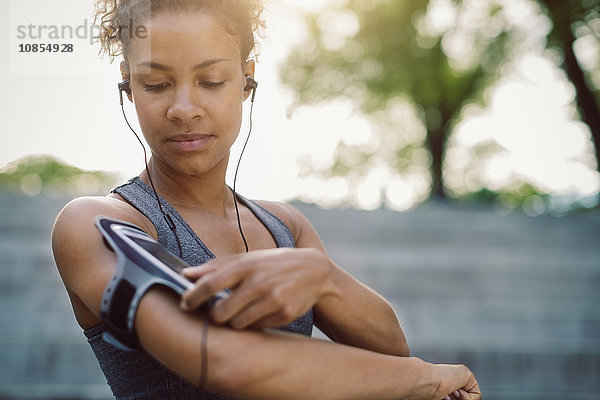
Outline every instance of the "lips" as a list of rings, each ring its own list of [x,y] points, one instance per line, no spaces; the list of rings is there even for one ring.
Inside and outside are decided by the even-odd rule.
[[[167,141],[180,151],[195,151],[200,149],[206,145],[210,139],[211,139],[212,135],[197,134],[189,133],[191,134],[181,134],[173,136],[167,139]]]

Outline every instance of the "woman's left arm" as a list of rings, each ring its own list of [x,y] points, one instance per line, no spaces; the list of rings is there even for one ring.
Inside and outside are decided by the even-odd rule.
[[[334,341],[386,354],[401,356],[409,356],[410,352],[403,331],[391,306],[385,299],[373,290],[360,282],[343,269],[337,265],[327,256],[328,260],[332,264],[330,278],[339,290],[326,296],[322,296],[313,308],[315,319],[315,325]],[[287,208],[287,215],[291,217],[289,224],[296,239],[297,248],[313,248],[327,254],[323,244],[313,226],[300,212],[290,205],[283,204],[279,206]]]
[[[195,288],[184,294],[182,304],[184,308],[193,309],[203,303],[210,295],[227,287],[234,288],[233,294],[228,298],[217,303],[210,313],[216,323],[226,323],[235,328],[267,328],[281,326],[295,319],[312,308],[314,313],[315,325],[336,342],[386,354],[401,356],[409,356],[409,350],[405,337],[393,310],[387,301],[375,292],[355,279],[331,260],[315,230],[307,219],[293,207],[282,203],[264,202],[260,204],[284,221],[293,233],[297,249],[277,249],[253,251],[249,253],[217,258],[202,266],[188,269],[185,273],[188,278],[197,279]]]

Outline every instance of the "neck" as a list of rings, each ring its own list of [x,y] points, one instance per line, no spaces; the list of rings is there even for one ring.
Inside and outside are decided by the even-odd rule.
[[[202,175],[190,175],[180,174],[173,171],[168,171],[151,157],[148,166],[148,170],[144,170],[139,176],[146,184],[151,185],[148,173],[149,172],[156,191],[172,205],[182,210],[190,209],[201,210],[219,216],[227,216],[233,207],[233,194],[230,188],[225,184],[225,177],[227,166],[226,161],[212,169],[210,173],[206,173]]]

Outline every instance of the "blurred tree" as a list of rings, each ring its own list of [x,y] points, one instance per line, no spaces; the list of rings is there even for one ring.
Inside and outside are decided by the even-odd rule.
[[[586,72],[582,66],[583,62],[578,59],[575,50],[575,41],[589,39],[596,42],[596,54],[600,45],[600,0],[537,0],[546,10],[553,23],[553,28],[548,37],[548,47],[559,49],[563,56],[561,66],[574,86],[576,93],[576,102],[581,118],[590,128],[596,153],[597,168],[600,172],[600,110],[598,106],[598,101],[600,94],[600,65],[589,66]]]
[[[295,89],[298,103],[310,103],[338,96],[345,96],[358,102],[361,109],[367,114],[386,109],[397,99],[406,98],[418,106],[418,113],[426,128],[425,146],[429,150],[431,171],[431,191],[434,196],[444,198],[442,167],[443,163],[443,151],[454,121],[458,116],[464,104],[479,99],[484,89],[497,77],[506,55],[511,31],[502,20],[501,8],[494,2],[486,2],[485,10],[479,10],[478,17],[487,19],[485,25],[502,27],[494,32],[468,30],[469,21],[460,21],[462,1],[451,4],[449,26],[435,27],[427,18],[428,0],[399,1],[395,0],[368,1],[364,0],[349,0],[344,8],[307,17],[310,36],[307,42],[294,49],[282,68],[283,82]],[[344,37],[335,30],[347,30],[349,25],[356,24],[355,30]],[[401,159],[406,150],[403,146],[394,150]],[[344,157],[338,157],[336,164],[340,172],[348,168],[340,168]],[[465,46],[470,53],[464,58],[464,50],[455,47]],[[372,151],[367,158],[377,152]]]
[[[295,90],[296,104],[312,103],[340,96],[353,100],[365,114],[376,115],[382,110],[390,111],[400,98],[416,105],[416,112],[426,130],[425,139],[420,143],[390,140],[389,135],[383,134],[378,148],[352,149],[341,143],[332,173],[341,175],[357,165],[348,165],[344,160],[360,160],[363,167],[369,168],[369,160],[383,150],[389,152],[392,145],[395,159],[385,160],[399,170],[406,165],[411,148],[423,146],[428,150],[431,176],[431,195],[445,199],[443,176],[444,150],[449,136],[465,105],[474,102],[483,102],[483,92],[500,77],[503,68],[528,33],[513,27],[505,14],[502,0],[376,0],[347,0],[343,7],[307,16],[309,36],[306,42],[294,48],[281,69],[282,81]],[[550,18],[557,20],[550,36],[549,46],[557,45],[563,49],[568,76],[576,86],[581,85],[581,71],[573,55],[572,47],[574,39],[570,29],[575,24],[587,23],[599,28],[597,0],[535,0],[548,8]],[[584,84],[578,91],[578,104],[584,119],[593,131],[600,122],[593,95],[588,99],[590,88]],[[402,135],[401,121],[395,120],[396,135]],[[353,151],[362,155],[347,158],[346,153]],[[594,132],[596,147],[600,142]]]
[[[36,195],[42,192],[64,195],[97,194],[103,194],[113,187],[117,180],[115,174],[99,171],[87,171],[65,164],[50,156],[42,155],[30,155],[17,160],[0,169],[0,190],[18,191],[31,195]]]

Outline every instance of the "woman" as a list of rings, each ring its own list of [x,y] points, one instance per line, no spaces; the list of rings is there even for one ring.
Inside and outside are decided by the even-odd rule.
[[[260,25],[261,6],[257,0],[98,0],[96,6],[104,30],[99,39],[110,58],[123,54],[121,87],[135,105],[142,131],[152,153],[145,171],[107,196],[75,199],[60,212],[53,231],[53,252],[77,319],[86,334],[116,398],[285,399],[481,399],[477,382],[465,366],[433,365],[410,356],[402,330],[389,304],[332,262],[310,223],[290,205],[264,201],[251,202],[239,197],[239,222],[235,194],[224,182],[231,147],[240,130],[243,102],[252,94],[255,65],[249,58],[254,48],[254,33]],[[132,353],[122,351],[101,340],[105,328],[99,317],[100,299],[115,270],[116,256],[106,248],[93,222],[98,214],[133,223],[191,264],[203,266],[190,268],[184,274],[196,284],[180,298],[164,289],[151,289],[141,300],[135,318],[135,329],[142,349]],[[232,287],[231,295],[211,308],[209,325],[203,326],[203,315],[197,310],[211,294]],[[307,338],[314,323],[336,343]]]

